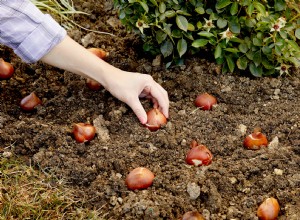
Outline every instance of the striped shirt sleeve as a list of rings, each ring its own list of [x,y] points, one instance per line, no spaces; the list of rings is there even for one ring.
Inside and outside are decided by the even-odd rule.
[[[42,13],[33,3],[28,0],[0,0],[0,44],[3,44],[13,49],[16,54],[24,61],[28,63],[33,63],[41,59],[45,55],[54,47],[63,40],[66,35],[66,30],[59,25],[50,15]]]

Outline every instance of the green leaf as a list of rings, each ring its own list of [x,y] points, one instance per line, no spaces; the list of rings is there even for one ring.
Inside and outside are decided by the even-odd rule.
[[[230,11],[231,15],[233,15],[237,14],[238,10],[238,2],[233,2],[231,6]]]
[[[203,7],[197,7],[195,10],[197,13],[203,15],[201,14],[205,14],[205,11]]]
[[[256,20],[252,18],[249,19],[248,18],[245,22],[245,25],[250,28],[253,28],[255,26],[256,22]]]
[[[211,8],[207,8],[209,9],[206,9],[206,13],[210,15],[211,13],[212,15],[213,11]]]
[[[297,30],[296,28],[295,35],[298,40],[299,38],[300,40],[300,28],[298,28]]]
[[[225,62],[222,67],[222,73],[224,74],[228,72],[228,65],[225,65]]]
[[[260,65],[262,60],[261,51],[260,50],[256,52],[255,52],[253,57],[253,61],[257,67],[258,66]]]
[[[209,17],[210,20],[217,20],[219,16],[217,13],[211,13]]]
[[[164,23],[163,25],[163,29],[165,33],[166,32],[170,37],[171,33],[171,28],[172,24],[168,24]]]
[[[182,55],[186,53],[187,49],[187,43],[185,39],[180,39],[177,44],[177,50],[178,52],[180,57],[182,57]]]
[[[240,29],[241,29],[238,17],[234,16],[232,16],[229,21],[228,25],[230,29],[233,33],[239,34],[240,33]]]
[[[265,46],[263,47],[262,48],[262,52],[266,55],[268,55],[272,53],[272,48],[268,47],[270,46]]]
[[[150,1],[153,5],[158,6],[157,2],[155,1],[157,0],[150,0]]]
[[[246,54],[246,55],[249,60],[253,60],[253,57],[254,55],[253,51],[249,50]]]
[[[130,8],[126,8],[125,11],[126,15],[130,15],[134,13],[132,9]]]
[[[199,20],[197,23],[198,24],[196,24],[198,29],[201,29],[202,28],[202,24]]]
[[[149,52],[151,49],[151,45],[150,45],[146,43],[144,44],[143,45],[143,50],[147,52]]]
[[[172,61],[169,62],[165,64],[167,65],[165,65],[167,70],[171,65],[172,63]]]
[[[223,50],[233,53],[237,53],[240,51],[238,49],[234,48],[226,48]]]
[[[177,13],[173,10],[168,10],[166,11],[165,11],[164,15],[166,16],[164,17],[170,18],[174,17],[176,14]]]
[[[222,50],[222,49],[220,45],[218,44],[215,49],[214,54],[215,59],[219,58],[220,56],[221,58]]]
[[[159,29],[156,33],[156,39],[158,43],[159,44],[160,44],[166,39],[167,35],[164,31],[160,30]]]
[[[233,38],[231,38],[230,41],[231,42],[241,43],[244,42],[242,39],[235,37]]]
[[[194,38],[191,32],[183,32],[183,35],[188,39],[193,41],[194,39]]]
[[[300,60],[296,59],[298,58],[293,57],[289,57],[287,60],[295,65],[295,67],[299,67],[300,65]]]
[[[184,65],[184,59],[182,58],[174,58],[175,63],[177,66],[181,66]]]
[[[159,19],[159,20],[163,22],[164,21],[166,17],[165,18],[165,14],[160,14]]]
[[[233,73],[235,66],[235,64],[232,58],[233,57],[227,56],[226,57],[226,61],[228,66],[231,73]]]
[[[160,50],[163,56],[166,57],[170,56],[173,52],[173,45],[171,41],[169,40],[167,40],[161,45]]]
[[[248,51],[248,47],[246,43],[241,43],[241,45],[240,43],[238,47],[240,52],[245,53]]]
[[[227,21],[226,19],[220,18],[217,20],[217,24],[218,28],[222,29],[226,27],[228,22]]]
[[[266,14],[265,6],[261,3],[256,1],[254,1],[253,4],[255,8],[256,9],[263,15],[265,16]]]
[[[182,30],[186,32],[188,27],[188,23],[187,19],[183,16],[182,15],[178,15],[176,18],[176,23],[178,27]]]
[[[189,0],[189,4],[190,3],[194,6],[196,6],[197,2],[196,0]]]
[[[247,67],[248,63],[248,59],[245,57],[240,57],[237,61],[236,63],[238,68],[242,70],[245,70]]]
[[[192,43],[192,46],[196,48],[202,47],[206,45],[208,42],[208,40],[206,39],[196,39],[198,40],[194,40]]]
[[[291,40],[287,40],[288,44],[296,51],[299,52],[300,50],[300,48],[296,42]]]
[[[159,7],[159,11],[160,13],[164,13],[166,10],[166,4],[164,2],[160,2]]]
[[[209,37],[207,38],[214,36],[213,34],[207,31],[202,31],[198,33],[198,35],[206,37]]]
[[[189,23],[188,22],[188,26],[187,30],[192,31],[196,30],[195,29],[195,26],[193,24]]]
[[[288,35],[286,31],[280,31],[279,33],[282,38],[285,39],[289,36]]]
[[[232,3],[230,0],[219,0],[218,2],[217,0],[216,9],[219,9],[217,10],[224,8]]]
[[[284,11],[286,9],[286,5],[285,0],[275,0],[275,4],[274,5],[275,11]]]
[[[126,15],[125,11],[121,10],[123,11],[120,11],[119,16],[120,21],[121,20],[125,18],[126,16]]]
[[[252,75],[256,77],[261,77],[262,75],[262,68],[260,67],[256,67],[254,63],[250,63],[249,68]]]
[[[182,33],[179,29],[175,29],[173,30],[172,31],[172,37],[177,38],[182,38]]]
[[[142,6],[146,13],[148,13],[149,9],[148,5],[144,2],[140,1],[139,2],[141,6]]]
[[[281,51],[282,53],[282,48],[279,46],[275,45],[275,53],[277,56],[281,56],[282,55]]]
[[[249,16],[251,16],[254,10],[254,6],[252,3],[247,7],[246,11]]]
[[[176,13],[181,15],[190,16],[191,16],[191,14],[183,10],[177,10]]]
[[[216,63],[219,65],[220,65],[224,64],[225,60],[224,57],[220,57],[216,59]]]
[[[216,45],[217,43],[216,39],[215,38],[211,38],[210,37],[209,42],[211,45]]]
[[[263,44],[262,40],[257,38],[253,38],[253,45],[258,46],[262,46]]]
[[[262,62],[263,66],[267,69],[274,69],[274,65],[270,63],[267,59],[263,59]]]

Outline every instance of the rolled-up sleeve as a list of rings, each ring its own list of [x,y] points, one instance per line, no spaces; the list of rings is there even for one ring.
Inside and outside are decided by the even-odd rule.
[[[63,40],[66,35],[66,31],[48,14],[44,14],[32,3],[28,0],[0,0],[0,43],[12,48],[17,55],[23,60],[28,63],[32,63],[38,61],[54,47]]]

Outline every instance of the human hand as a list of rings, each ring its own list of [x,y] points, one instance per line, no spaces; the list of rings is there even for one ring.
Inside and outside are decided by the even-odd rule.
[[[167,92],[156,82],[153,79],[150,75],[124,71],[119,69],[100,59],[92,53],[67,36],[66,38],[41,59],[44,62],[57,67],[80,75],[86,77],[88,77],[97,81],[109,91],[115,97],[129,105],[143,125],[147,122],[147,115],[139,99],[140,98],[150,98],[154,104],[154,108],[158,108],[168,119],[169,101]]]
[[[159,109],[165,116],[166,118],[170,117],[168,112],[169,108],[169,100],[168,95],[165,89],[156,82],[153,79],[150,75],[131,72],[123,71],[116,68],[113,74],[107,85],[106,89],[114,96],[120,100],[126,103],[134,112],[142,124],[145,124],[147,121],[147,114],[140,101],[139,98],[147,98],[152,100],[154,107]]]

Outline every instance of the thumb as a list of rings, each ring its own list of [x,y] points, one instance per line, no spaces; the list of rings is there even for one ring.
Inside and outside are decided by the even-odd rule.
[[[132,103],[128,103],[128,104],[136,115],[141,123],[144,124],[147,122],[147,115],[142,105],[139,100],[139,99],[132,101]]]

